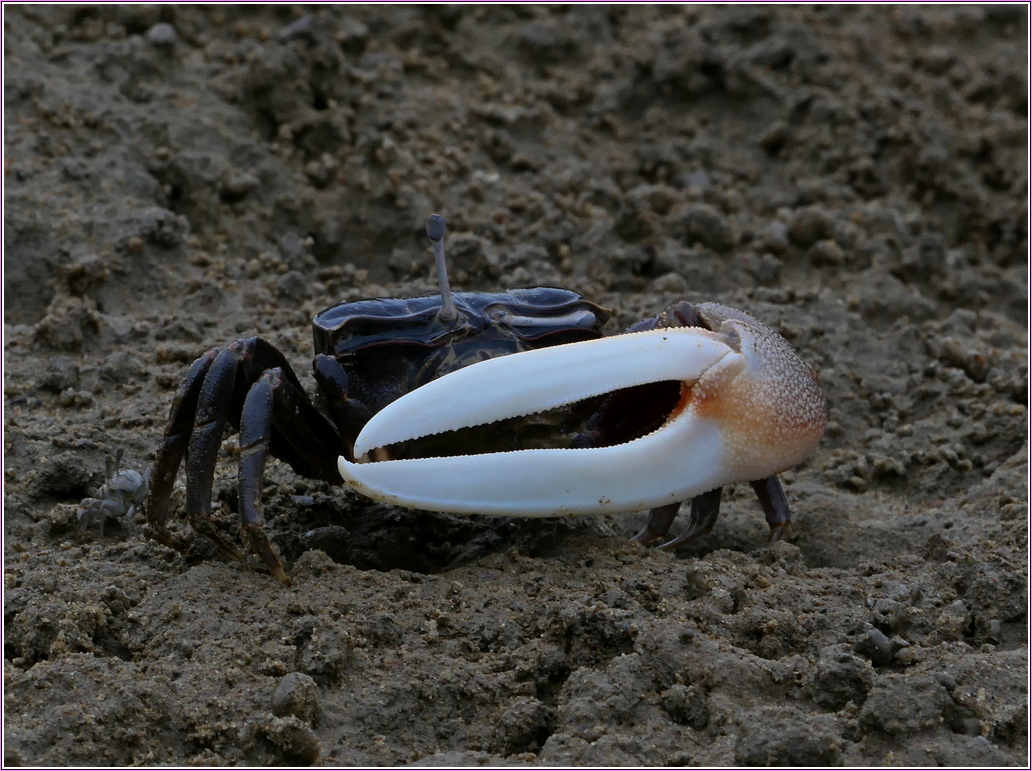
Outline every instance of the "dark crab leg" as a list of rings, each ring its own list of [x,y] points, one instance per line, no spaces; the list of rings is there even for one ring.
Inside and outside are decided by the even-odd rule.
[[[340,484],[334,457],[347,450],[337,428],[312,405],[283,354],[260,338],[239,339],[227,347],[212,349],[195,362],[174,399],[167,435],[156,460],[148,511],[157,539],[172,545],[165,527],[169,499],[179,465],[186,456],[187,514],[195,530],[209,536],[225,553],[246,563],[244,555],[218,533],[211,521],[211,498],[216,460],[227,423],[241,431],[241,457],[239,475],[242,536],[249,552],[259,556],[279,580],[289,583],[265,533],[260,508],[262,470],[269,452],[288,463],[300,475]],[[334,419],[351,429],[360,423],[369,410],[346,396],[347,378],[331,358],[320,367],[317,376],[324,383]]]
[[[276,386],[272,383],[274,370],[266,373],[250,389],[246,398],[241,416],[240,439],[241,456],[238,474],[239,499],[242,535],[249,549],[260,556],[270,570],[280,581],[289,586],[290,582],[278,558],[270,546],[261,513],[261,498],[263,473],[272,433],[273,390]]]
[[[692,498],[691,510],[688,522],[683,532],[675,538],[659,545],[658,548],[665,550],[670,550],[681,544],[711,532],[719,516],[719,510],[723,487],[719,487],[715,489]]]
[[[278,366],[264,372],[247,394],[240,419],[240,435],[241,457],[239,469],[239,495],[242,534],[249,551],[260,557],[269,569],[280,581],[289,586],[290,582],[268,539],[261,510],[262,481],[265,464],[271,446],[275,446],[275,455],[285,460],[299,473],[311,478],[318,478],[337,483],[334,456],[344,450],[341,438],[323,415],[312,406],[304,392],[297,388]]]
[[[629,539],[647,546],[666,535],[679,512],[681,501],[650,509],[649,518],[643,528],[636,534]]]
[[[778,476],[772,476],[761,480],[755,480],[750,483],[755,491],[765,513],[765,517],[770,529],[768,543],[773,543],[780,540],[791,528],[791,520],[787,500]]]
[[[791,526],[790,516],[786,497],[778,477],[774,475],[761,480],[755,480],[750,482],[764,511],[770,529],[769,544],[778,541]],[[657,548],[669,550],[712,531],[719,515],[722,487],[693,498],[688,524],[683,532],[674,539],[660,544]],[[680,503],[652,509],[645,527],[630,540],[648,545],[665,536],[677,515]]]
[[[657,549],[670,550],[683,543],[694,539],[710,532],[718,519],[722,489],[721,487],[691,498],[691,510],[688,523],[682,533],[674,539],[659,544]],[[648,545],[666,536],[678,512],[680,504],[669,505],[652,509],[645,527],[630,540]]]
[[[237,341],[218,353],[207,372],[201,388],[186,460],[187,490],[187,514],[194,529],[210,537],[227,554],[243,562],[245,558],[237,549],[220,536],[211,521],[211,497],[216,459],[230,411],[237,371],[241,356],[241,341]]]
[[[284,571],[268,540],[260,510],[261,478],[268,452],[288,463],[296,472],[304,476],[339,483],[332,458],[344,448],[340,437],[328,420],[312,406],[284,356],[260,337],[235,342],[216,357],[204,382],[187,459],[187,500],[188,514],[196,530],[204,532],[229,554],[242,561],[246,561],[239,551],[225,541],[211,525],[211,493],[216,459],[227,419],[240,426],[242,455],[238,477],[242,533],[250,551],[259,556],[277,578],[289,584]],[[237,416],[233,414],[234,404],[240,404],[238,393],[252,383]]]
[[[206,375],[220,348],[215,348],[205,353],[195,361],[173,399],[168,425],[165,431],[163,443],[158,451],[151,477],[150,493],[146,508],[148,520],[158,541],[171,547],[171,539],[165,526],[168,516],[169,501],[176,476],[186,450],[193,424],[199,395]]]

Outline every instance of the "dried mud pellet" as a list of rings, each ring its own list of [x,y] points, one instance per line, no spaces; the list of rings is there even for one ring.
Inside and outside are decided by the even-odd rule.
[[[310,676],[296,672],[292,672],[281,678],[272,696],[271,703],[271,711],[278,717],[293,716],[307,723],[312,724],[317,720],[321,711],[318,694],[318,688],[314,680]]]

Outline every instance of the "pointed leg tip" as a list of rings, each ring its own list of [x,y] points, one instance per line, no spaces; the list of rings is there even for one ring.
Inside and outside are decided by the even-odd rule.
[[[292,586],[292,582],[283,567],[269,540],[268,535],[260,523],[246,523],[241,530],[248,552],[260,558],[271,574],[287,587]]]
[[[279,580],[286,587],[292,587],[292,582],[278,561],[273,565],[266,562],[266,564],[273,576]]]
[[[277,556],[267,542],[264,547],[260,551],[259,555],[271,574],[285,586],[292,587],[292,582],[286,572]]]
[[[208,538],[215,543],[224,554],[242,563],[247,564],[247,558],[233,544],[228,541],[219,533],[214,524],[206,515],[189,515],[191,521],[195,532]]]
[[[653,544],[658,539],[662,537],[663,533],[658,533],[646,527],[633,536],[629,538],[629,542],[635,542],[647,547]]]
[[[176,549],[177,548],[170,532],[162,526],[158,527],[151,523],[150,530],[150,537],[165,547]]]
[[[679,537],[659,544],[654,547],[657,551],[667,552],[671,552],[675,550],[677,546],[689,539],[683,539]]]
[[[768,539],[768,545],[785,540],[793,534],[794,530],[793,526],[791,522],[784,522],[770,525],[770,533]]]

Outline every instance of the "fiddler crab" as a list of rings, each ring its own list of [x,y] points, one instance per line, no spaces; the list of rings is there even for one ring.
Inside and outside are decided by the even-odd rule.
[[[647,524],[633,539],[648,545],[664,539],[683,501],[692,501],[686,530],[659,546],[668,549],[711,531],[718,516],[722,485],[749,480],[759,498],[775,542],[791,523],[778,475],[812,454],[826,428],[826,405],[817,375],[779,334],[740,310],[717,304],[681,302],[613,337],[601,336],[611,312],[569,290],[543,287],[488,293],[450,291],[444,262],[444,218],[432,214],[425,225],[434,251],[441,294],[415,298],[379,298],[340,303],[314,316],[314,374],[319,393],[313,404],[282,353],[258,336],[209,350],[192,365],[174,397],[165,434],[153,467],[147,513],[155,537],[171,545],[166,525],[171,491],[181,462],[186,457],[186,509],[194,530],[208,535],[228,554],[244,562],[246,557],[217,531],[211,521],[214,468],[227,423],[240,433],[239,504],[244,552],[258,556],[281,582],[290,583],[264,529],[261,500],[264,466],[270,453],[304,477],[348,485],[369,498],[403,507],[442,512],[538,517],[650,511]]]

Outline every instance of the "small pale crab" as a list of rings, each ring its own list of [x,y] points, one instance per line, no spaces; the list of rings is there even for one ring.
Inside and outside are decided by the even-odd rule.
[[[350,486],[374,500],[422,510],[527,517],[564,516],[650,510],[648,522],[633,539],[648,545],[664,540],[683,501],[693,501],[685,531],[659,546],[668,549],[709,532],[717,521],[722,485],[751,481],[775,542],[790,525],[789,509],[777,474],[801,462],[815,450],[826,425],[826,404],[817,376],[780,335],[742,311],[718,304],[681,302],[613,337],[601,336],[610,312],[574,292],[549,286],[492,293],[450,292],[443,248],[444,220],[431,214],[426,227],[434,252],[441,294],[409,299],[380,298],[341,303],[314,316],[314,375],[319,392],[313,404],[282,353],[257,336],[209,350],[192,365],[173,400],[165,438],[155,461],[147,513],[154,535],[167,544],[169,499],[180,462],[186,456],[187,514],[195,530],[209,535],[225,552],[245,562],[244,555],[216,531],[210,519],[215,460],[227,425],[240,432],[239,492],[242,541],[283,583],[290,582],[265,533],[261,511],[262,478],[267,455],[283,460],[302,476]]]
[[[79,538],[84,538],[89,531],[98,527],[103,535],[106,519],[124,520],[130,531],[137,529],[134,516],[138,507],[142,507],[149,494],[149,472],[141,473],[131,469],[119,470],[124,450],[119,448],[114,456],[108,455],[105,460],[105,482],[97,492],[97,498],[86,498],[81,501],[77,516],[77,530]]]

